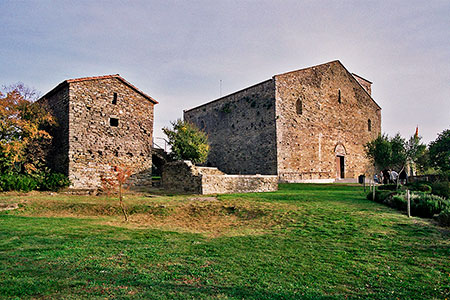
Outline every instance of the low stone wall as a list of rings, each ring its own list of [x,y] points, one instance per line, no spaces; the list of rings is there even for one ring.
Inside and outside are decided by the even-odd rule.
[[[203,194],[237,193],[256,192],[263,192],[274,191],[278,189],[278,178],[274,175],[228,175],[215,168],[194,166],[190,161],[179,161],[168,163],[164,167],[162,177],[162,184],[163,188],[169,191],[173,191],[186,193]]]

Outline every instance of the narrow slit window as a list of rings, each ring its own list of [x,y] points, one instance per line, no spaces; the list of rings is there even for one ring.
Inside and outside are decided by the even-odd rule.
[[[296,105],[296,111],[298,115],[302,115],[303,110],[303,106],[302,101],[301,99],[298,99]]]
[[[368,120],[368,124],[367,122],[368,126],[368,131],[370,132],[372,128],[371,120],[369,118]]]
[[[341,91],[339,88],[338,93],[338,103],[339,103],[343,102],[341,100]]]
[[[119,123],[119,119],[117,118],[110,118],[110,126],[113,127],[118,127]]]
[[[117,104],[117,93],[114,93],[113,96],[112,104],[115,104],[113,105]]]

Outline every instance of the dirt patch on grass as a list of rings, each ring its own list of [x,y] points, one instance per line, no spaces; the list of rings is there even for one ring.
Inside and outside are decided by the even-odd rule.
[[[92,197],[75,199],[71,198],[55,199],[50,197],[36,199],[29,199],[14,212],[17,214],[30,216],[51,217],[97,218],[100,223],[115,226],[134,228],[151,228],[171,231],[201,233],[211,237],[225,235],[229,236],[255,234],[263,234],[286,222],[285,215],[286,211],[298,210],[297,206],[293,206],[286,204],[262,202],[257,202],[239,199],[219,200],[215,197],[192,197],[176,198],[166,201],[148,198],[144,201],[140,199],[125,201],[130,222],[124,223],[122,212],[117,201]]]
[[[182,203],[175,205],[168,205],[161,207],[153,212],[139,212],[130,214],[130,220],[127,226],[149,227],[173,231],[200,233],[213,237],[224,235],[234,235],[261,234],[267,232],[272,227],[280,222],[275,217],[275,211],[273,207],[246,203],[235,203],[215,201],[207,201],[189,200],[189,202]],[[112,225],[118,225],[110,221],[108,223]]]

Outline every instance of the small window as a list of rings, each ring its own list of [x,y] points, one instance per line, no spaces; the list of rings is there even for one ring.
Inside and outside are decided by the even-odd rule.
[[[368,126],[368,131],[370,132],[372,128],[371,129],[372,126],[371,121],[372,120],[368,119],[368,124],[367,122]]]
[[[296,103],[296,111],[298,115],[302,115],[303,108],[302,105],[303,107],[302,100],[300,99],[298,99]]]
[[[113,96],[112,104],[115,104],[113,105],[117,104],[117,93],[114,93]]]
[[[110,126],[114,127],[118,127],[119,123],[119,119],[117,118],[110,118]]]
[[[339,88],[338,93],[338,103],[339,103],[343,102],[341,100],[341,91]]]

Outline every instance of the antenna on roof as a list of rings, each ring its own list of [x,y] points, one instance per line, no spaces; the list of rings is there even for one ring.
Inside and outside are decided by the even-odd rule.
[[[222,97],[222,81],[220,78],[220,97]]]

